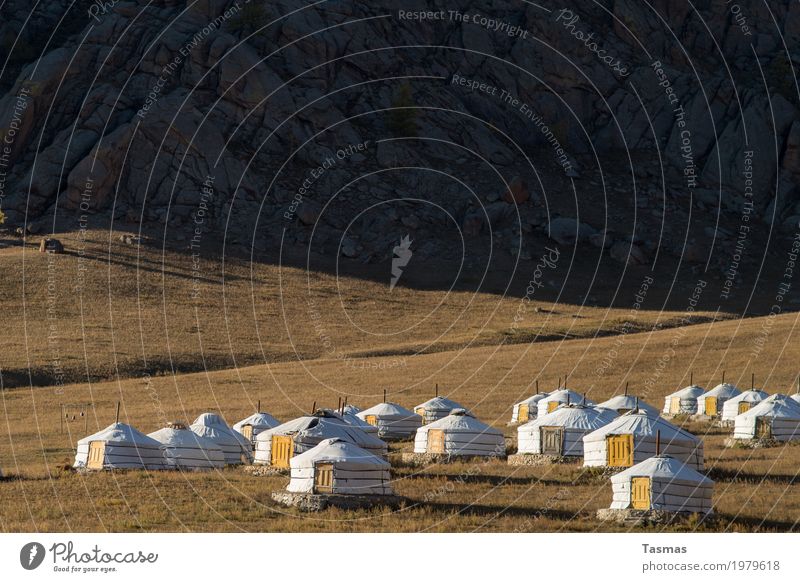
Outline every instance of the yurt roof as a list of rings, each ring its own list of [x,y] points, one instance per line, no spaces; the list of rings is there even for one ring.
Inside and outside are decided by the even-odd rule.
[[[269,440],[273,434],[286,434],[295,433],[312,427],[323,421],[347,426],[347,423],[339,416],[326,411],[321,414],[308,415],[302,416],[261,432],[255,438],[260,441]]]
[[[350,404],[343,406],[343,410],[345,413],[349,413],[354,415],[362,411],[360,407]]]
[[[648,413],[657,415],[661,412],[659,410],[633,395],[620,394],[609,399],[597,405],[596,407],[616,410],[621,409],[635,410],[638,406],[639,410],[643,410]]]
[[[760,402],[749,410],[739,415],[741,417],[751,417],[764,416],[794,418],[800,418],[800,403],[787,396],[780,394],[773,394]]]
[[[317,419],[319,421],[297,432],[305,436],[316,437],[322,439],[337,438],[341,438],[355,442],[361,446],[366,446],[372,448],[386,448],[386,443],[380,439],[354,426],[336,420],[326,419]]]
[[[791,399],[796,401],[800,403],[800,392],[799,392],[790,396]]]
[[[165,427],[146,435],[162,444],[178,447],[191,447],[207,449],[216,449],[221,451],[220,447],[212,440],[199,435],[187,428]]]
[[[475,432],[495,434],[503,434],[498,430],[493,428],[477,419],[463,409],[456,408],[450,415],[423,426],[418,430],[424,433],[431,429],[442,430],[453,432]]]
[[[584,400],[584,395],[571,390],[562,388],[550,393],[547,397],[543,398],[538,402],[549,402],[554,401],[565,402],[568,395],[570,404],[577,404],[584,403],[587,405],[594,405],[594,402],[587,398]]]
[[[315,462],[347,462],[374,465],[384,467],[389,467],[390,463],[351,442],[337,438],[330,438],[322,441],[311,449],[291,458],[289,464],[293,467]]]
[[[214,413],[204,413],[199,416],[189,428],[198,435],[224,443],[231,443],[235,442],[246,447],[250,447],[250,442],[239,433],[235,431],[225,423],[219,415]]]
[[[230,428],[220,415],[215,413],[203,413],[198,416],[191,425],[200,425],[212,427],[215,426],[220,426],[224,428]]]
[[[739,395],[741,392],[735,385],[728,383],[722,383],[702,395],[704,396],[720,397],[732,398]]]
[[[383,416],[402,416],[407,417],[417,414],[395,403],[386,402],[384,403],[380,403],[368,409],[361,411],[356,415],[363,419],[368,415]]]
[[[414,408],[423,407],[427,410],[443,410],[450,411],[458,408],[462,408],[464,407],[460,404],[445,397],[437,396],[421,404]]]
[[[563,406],[545,415],[539,416],[522,426],[532,428],[539,426],[559,426],[584,430],[592,430],[600,428],[618,417],[617,413],[609,409],[579,404],[571,404],[567,406]]]
[[[235,429],[239,429],[249,424],[255,428],[271,428],[279,425],[280,422],[269,414],[265,412],[257,412],[241,420],[232,426]]]
[[[675,397],[688,398],[696,398],[701,395],[705,392],[703,388],[697,385],[692,385],[681,389],[673,393],[668,395],[669,398]]]
[[[360,418],[354,413],[349,412],[345,411],[341,416],[342,420],[349,425],[354,426],[363,430],[365,429],[369,430],[378,428],[371,425],[364,420]]]
[[[668,480],[677,484],[686,483],[709,485],[713,484],[712,480],[690,467],[683,461],[667,455],[658,455],[647,459],[611,477],[611,483],[616,484],[624,483],[635,477],[648,477]]]
[[[536,403],[541,400],[549,396],[551,394],[547,392],[540,392],[542,393],[535,394],[527,398],[516,403],[516,405],[525,404],[531,404]]]
[[[79,440],[77,444],[87,444],[93,441],[124,442],[139,445],[159,446],[158,442],[129,425],[117,422],[91,435]]]
[[[584,437],[591,440],[599,440],[608,435],[623,434],[655,434],[660,431],[660,439],[666,443],[676,439],[698,441],[698,437],[658,416],[652,416],[641,411],[637,412],[632,411],[618,417],[611,422]]]
[[[759,402],[765,399],[769,396],[766,392],[756,389],[750,389],[742,392],[738,395],[729,399],[728,402],[732,402],[736,403],[741,402]]]

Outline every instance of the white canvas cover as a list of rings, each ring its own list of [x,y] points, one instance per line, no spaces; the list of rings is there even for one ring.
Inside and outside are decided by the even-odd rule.
[[[225,461],[222,449],[212,440],[202,437],[185,427],[166,427],[147,435],[160,444],[164,464],[168,468],[193,469],[204,469],[221,468],[225,466]]]
[[[729,383],[723,383],[704,393],[697,398],[697,408],[696,415],[703,416],[707,414],[706,405],[706,398],[711,397],[716,398],[716,410],[713,414],[721,414],[724,405],[727,401],[740,395],[741,391],[734,385]]]
[[[773,394],[762,401],[748,411],[735,416],[733,439],[748,440],[758,438],[757,431],[759,422],[767,422],[770,426],[771,438],[778,441],[787,441],[800,439],[800,403],[787,396],[780,394]]]
[[[409,438],[413,436],[422,423],[421,417],[415,413],[397,404],[388,402],[378,404],[370,408],[357,413],[357,416],[363,420],[367,421],[367,417],[373,416],[376,417],[379,437],[385,440],[399,440]]]
[[[416,432],[414,447],[414,453],[440,452],[428,450],[428,437],[431,430],[439,430],[443,432],[444,440],[444,450],[442,454],[454,456],[505,456],[505,442],[502,432],[487,425],[472,416],[463,409],[456,409],[448,416],[421,427]]]
[[[587,398],[585,400],[583,395],[568,389],[560,389],[551,393],[546,397],[538,401],[537,406],[537,417],[542,416],[548,413],[549,403],[554,402],[561,404],[583,404],[587,406],[595,406],[594,402]]]
[[[765,399],[769,396],[766,392],[755,389],[745,391],[734,397],[727,400],[723,406],[721,420],[729,422],[733,422],[739,413],[739,403],[747,403],[751,408]]]
[[[464,409],[462,405],[445,397],[437,396],[419,405],[414,408],[414,412],[423,417],[424,424],[431,422],[447,417],[454,409]]]
[[[334,438],[353,443],[375,456],[384,457],[388,454],[388,447],[386,443],[372,434],[368,434],[357,427],[348,424],[339,417],[328,412],[301,417],[260,433],[256,439],[255,463],[269,465],[272,461],[272,436],[292,436],[294,456],[313,448],[324,440]]]
[[[227,425],[219,415],[214,413],[202,413],[189,428],[196,434],[209,439],[216,443],[222,449],[226,464],[233,465],[252,462],[252,446],[250,441]]]
[[[613,410],[619,414],[633,410],[637,408],[647,414],[655,416],[660,416],[659,410],[633,395],[622,394],[613,397],[597,405],[598,407]]]
[[[281,424],[277,419],[265,412],[257,412],[236,423],[231,428],[238,433],[243,435],[243,427],[248,425],[252,426],[252,433],[251,442],[255,443],[255,437],[261,432],[277,426]]]
[[[545,392],[541,393],[535,394],[521,401],[514,404],[512,412],[511,424],[520,422],[519,415],[520,406],[524,404],[528,406],[528,421],[535,419],[538,414],[538,402],[544,398],[550,395],[550,393]]]
[[[702,440],[685,430],[672,424],[662,417],[654,417],[641,412],[632,411],[621,416],[602,427],[590,433],[583,438],[584,448],[584,466],[607,466],[608,459],[607,437],[619,435],[633,435],[633,463],[636,464],[656,455],[656,448],[657,435],[660,439],[660,453],[674,457],[697,470],[703,470],[704,460]]]
[[[290,459],[291,479],[286,491],[298,493],[313,493],[315,489],[315,475],[319,464],[333,464],[332,487],[330,493],[346,495],[392,495],[390,468],[391,464],[350,442],[333,438],[324,440],[309,450]]]
[[[159,443],[129,425],[117,422],[97,432],[78,441],[75,459],[73,466],[77,468],[87,466],[90,444],[97,441],[105,442],[103,469],[130,469],[134,468],[163,469],[164,464]]]
[[[695,414],[697,411],[697,398],[701,396],[704,392],[703,388],[697,385],[691,385],[675,392],[665,397],[665,403],[662,413],[667,414],[671,414],[673,399],[679,399],[679,414]]]
[[[360,419],[356,414],[345,411],[342,414],[341,412],[328,409],[320,409],[327,414],[326,416],[338,419],[349,425],[356,427],[363,431],[376,437],[378,437],[378,428]],[[319,414],[320,410],[317,411]]]
[[[362,409],[357,406],[350,404],[343,406],[343,411],[346,413],[355,415],[359,413]]]
[[[608,409],[578,404],[572,404],[568,406],[562,406],[550,413],[542,415],[533,420],[518,427],[518,454],[542,454],[542,428],[551,428],[558,427],[563,430],[562,450],[560,456],[583,456],[583,436],[607,424],[618,417],[614,411]]]
[[[611,509],[631,509],[632,478],[645,477],[650,479],[650,508],[663,511],[707,514],[712,512],[712,499],[714,482],[700,473],[685,465],[682,461],[666,455],[659,455],[647,459],[611,477],[613,496]]]
[[[799,403],[800,403],[800,392],[799,392],[790,396],[790,398],[794,400]]]

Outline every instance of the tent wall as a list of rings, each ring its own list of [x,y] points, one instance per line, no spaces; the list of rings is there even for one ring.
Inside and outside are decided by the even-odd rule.
[[[462,432],[444,430],[444,454],[455,455],[480,456],[496,456],[505,454],[505,441],[501,434],[492,433]],[[428,453],[428,436],[430,431],[418,431],[415,438],[414,453]]]
[[[651,490],[651,509],[676,512],[701,513],[710,513],[712,509],[713,484],[679,484],[657,477],[652,477],[650,486]],[[613,495],[611,509],[627,509],[631,507],[631,481],[627,480],[620,483],[614,483],[612,487]]]
[[[661,454],[669,455],[682,461],[695,470],[702,470],[704,465],[703,441],[696,441],[674,440],[665,442],[662,438],[660,450]],[[585,442],[583,447],[584,465],[588,467],[594,466],[599,467],[607,465],[608,459],[607,439]],[[634,450],[633,463],[636,464],[656,455],[656,439],[654,435],[639,435],[633,434]]]
[[[333,483],[331,493],[338,494],[385,495],[394,494],[390,483],[391,478],[389,469],[372,466],[368,469],[351,470],[340,467],[338,463],[333,463]],[[306,466],[299,468],[291,468],[291,481],[286,491],[298,493],[312,493],[315,489],[315,466]]]
[[[145,468],[154,470],[164,468],[164,462],[160,448],[149,445],[137,445],[125,442],[106,441],[103,468],[110,469],[138,469]],[[88,460],[90,443],[78,443],[74,467],[86,467]]]
[[[800,419],[787,418],[781,417],[772,418],[771,439],[783,442],[793,440],[800,440]],[[769,417],[747,416],[737,416],[735,419],[733,439],[737,439],[748,440],[757,438],[757,426],[759,418],[767,418]]]
[[[422,424],[422,418],[416,414],[411,417],[391,418],[377,417],[378,436],[383,440],[404,439],[411,437]]]
[[[548,427],[536,426],[526,431],[524,425],[518,432],[518,454],[542,454],[541,429]],[[583,456],[584,452],[584,448],[583,437],[591,431],[587,431],[564,427],[557,427],[563,429],[563,445],[562,456]]]

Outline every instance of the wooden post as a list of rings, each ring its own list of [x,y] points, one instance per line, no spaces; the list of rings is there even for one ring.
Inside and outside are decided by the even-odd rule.
[[[656,457],[660,455],[661,446],[660,448],[660,430],[657,430],[656,439]]]
[[[539,392],[539,385],[538,378],[535,382],[536,386],[536,393],[538,396]],[[800,376],[798,376],[798,391],[800,391]]]
[[[438,397],[438,383],[436,383],[435,386],[435,397]]]
[[[723,370],[722,373],[722,384],[726,383],[725,382],[725,370]]]
[[[338,410],[340,414],[342,411],[342,399],[340,395],[338,398],[337,409]]]
[[[385,388],[383,391],[383,402],[386,403],[387,392]]]
[[[755,389],[754,388],[754,373],[751,373],[751,390]]]
[[[119,400],[117,403],[116,410],[115,424],[119,422],[120,404]]]
[[[628,394],[628,392],[629,382],[626,381],[625,389],[624,394],[626,397]]]
[[[316,401],[313,401],[311,414],[314,414],[316,410]]]
[[[693,385],[693,372],[690,372],[690,386]]]
[[[261,412],[261,408],[260,404],[261,404],[260,398],[257,402],[257,413],[259,413]]]

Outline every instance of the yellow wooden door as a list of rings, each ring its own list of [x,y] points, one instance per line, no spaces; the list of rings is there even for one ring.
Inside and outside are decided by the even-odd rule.
[[[562,427],[541,427],[540,431],[541,449],[542,454],[548,455],[561,456],[563,453],[563,448],[564,432]]]
[[[378,420],[376,415],[366,415],[365,419],[366,420],[364,421],[373,426],[378,426]]]
[[[705,403],[705,415],[710,416],[717,416],[717,397],[706,397],[704,401]]]
[[[553,411],[556,410],[561,403],[557,401],[552,401],[547,403],[547,409],[548,413]]]
[[[648,510],[651,506],[650,493],[651,495],[651,480],[647,477],[634,477],[631,481],[631,504],[633,509],[642,510]]]
[[[278,468],[289,468],[290,466],[289,461],[294,452],[293,440],[291,436],[273,435],[271,445],[271,465]]]
[[[523,423],[528,422],[529,418],[529,404],[520,404],[518,408],[518,422]]]
[[[253,426],[251,425],[244,425],[241,429],[241,433],[244,437],[252,442],[253,438]]]
[[[768,439],[772,437],[772,417],[756,417],[756,437]]]
[[[319,463],[315,465],[314,488],[314,493],[333,493],[333,463]]]
[[[751,406],[752,405],[748,402],[739,402],[738,405],[738,414],[741,414],[750,410]]]
[[[430,453],[437,453],[442,454],[446,452],[445,445],[445,435],[443,430],[432,429],[428,431],[427,452]]]
[[[420,416],[422,420],[422,424],[426,423],[425,411],[424,407],[417,407],[414,412]]]
[[[615,467],[629,467],[633,465],[633,434],[625,434],[623,435],[608,435],[607,441],[608,466]]]
[[[670,414],[679,414],[681,411],[681,405],[679,397],[672,397],[670,401]]]
[[[89,443],[89,448],[87,464],[87,469],[103,469],[104,465],[105,451],[105,441],[94,441]]]

